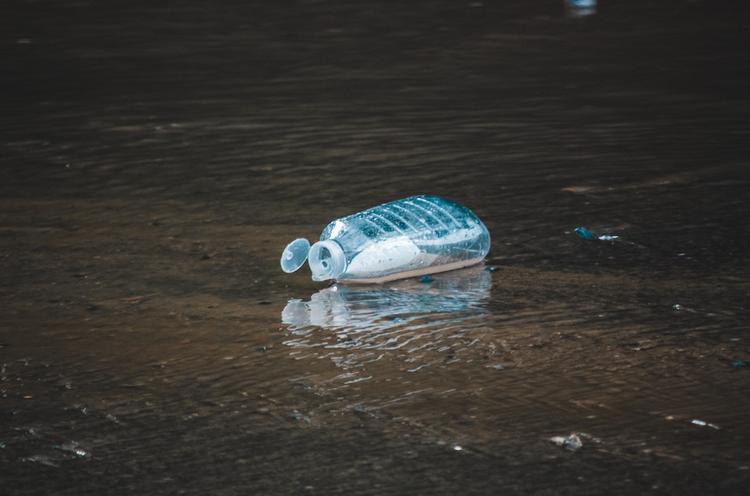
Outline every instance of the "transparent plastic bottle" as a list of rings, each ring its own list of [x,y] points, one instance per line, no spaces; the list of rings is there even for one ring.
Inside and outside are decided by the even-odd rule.
[[[440,197],[421,195],[386,203],[355,214],[332,221],[321,233],[320,240],[311,246],[306,239],[297,239],[287,246],[281,257],[282,271],[292,272],[298,269],[308,260],[313,280],[318,281],[333,279],[338,281],[376,283],[457,269],[480,263],[489,252],[490,238],[487,228],[475,214],[466,207]]]

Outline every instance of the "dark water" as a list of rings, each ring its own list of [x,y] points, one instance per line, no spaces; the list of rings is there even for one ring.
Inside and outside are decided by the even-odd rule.
[[[0,6],[0,103],[0,494],[742,494],[750,482],[750,367],[749,175],[748,18],[743,4],[726,2],[602,2],[596,16],[571,17],[559,2],[271,2],[11,1]],[[436,276],[428,285],[414,280],[376,287],[326,287],[311,283],[308,272],[284,276],[277,266],[282,247],[295,236],[315,237],[327,221],[384,201],[419,193],[439,194],[466,204],[485,220],[493,236],[489,266]],[[572,232],[578,226],[621,236],[615,242],[583,241]],[[577,432],[584,447],[571,453],[548,440]]]

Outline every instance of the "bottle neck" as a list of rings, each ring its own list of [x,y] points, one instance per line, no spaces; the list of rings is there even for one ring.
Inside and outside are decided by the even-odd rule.
[[[347,265],[345,254],[341,246],[335,241],[331,239],[317,242],[311,246],[309,253],[308,260],[312,275],[312,279],[316,281],[322,281],[331,279],[335,279],[345,272]]]

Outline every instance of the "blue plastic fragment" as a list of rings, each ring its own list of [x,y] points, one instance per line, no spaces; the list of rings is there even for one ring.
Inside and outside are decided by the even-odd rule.
[[[736,369],[743,368],[744,368],[748,365],[747,361],[740,359],[736,359],[731,362],[731,366]]]
[[[495,272],[499,270],[499,268],[495,266],[489,266],[485,268],[486,271],[491,272]]]
[[[595,235],[590,231],[586,228],[581,226],[576,228],[575,227],[575,232],[580,238],[588,240],[592,240],[596,239]]]
[[[612,241],[617,240],[620,236],[607,234],[599,235],[596,234],[584,227],[580,226],[580,227],[575,228],[575,233],[581,238],[587,240]]]
[[[434,280],[432,276],[428,275],[424,275],[418,280],[422,283],[430,283]]]

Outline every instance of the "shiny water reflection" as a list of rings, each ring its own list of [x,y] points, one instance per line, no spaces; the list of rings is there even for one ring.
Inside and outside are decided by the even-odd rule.
[[[377,383],[378,393],[361,400],[376,408],[409,399],[414,400],[420,391],[431,391],[435,385],[424,379],[413,382],[405,377],[428,367],[445,367],[464,360],[463,355],[477,340],[471,336],[486,323],[492,284],[491,273],[482,266],[437,275],[429,282],[422,282],[418,279],[403,280],[387,285],[370,286],[334,285],[312,295],[308,301],[292,300],[284,308],[281,317],[288,334],[284,344],[293,350],[289,354],[297,360],[329,360],[342,372],[317,387],[320,392],[329,392],[361,382]],[[386,392],[383,385],[398,377],[396,383],[405,385]]]
[[[296,299],[288,302],[281,315],[282,322],[289,326],[290,333],[298,338],[286,342],[291,346],[309,346],[316,327],[333,330],[339,341],[337,347],[373,347],[399,348],[406,344],[403,335],[408,334],[413,338],[412,332],[438,328],[445,329],[475,318],[483,313],[492,287],[491,274],[482,266],[437,276],[429,284],[413,279],[382,286],[351,286],[340,284],[326,288],[312,295],[308,301]]]

